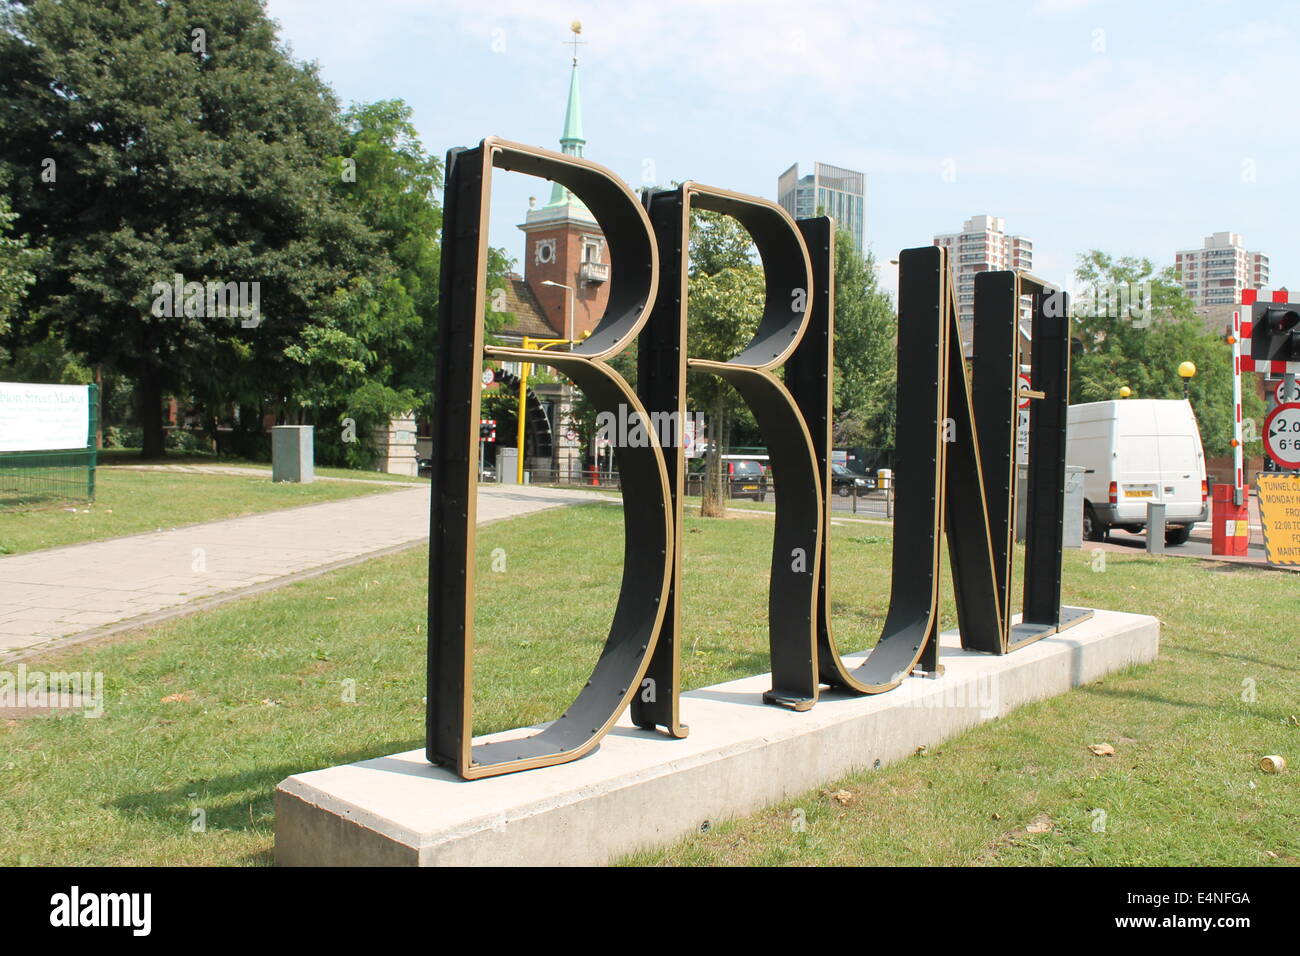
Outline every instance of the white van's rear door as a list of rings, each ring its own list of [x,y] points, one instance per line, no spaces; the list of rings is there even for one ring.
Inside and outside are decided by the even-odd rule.
[[[1162,491],[1159,448],[1155,435],[1124,435],[1120,434],[1117,441],[1117,516],[1124,520],[1138,522],[1145,520],[1147,502],[1162,500]]]
[[[1184,519],[1198,517],[1202,509],[1201,486],[1201,469],[1196,442],[1192,435],[1161,435],[1158,440],[1162,475],[1162,499],[1166,503],[1166,520],[1178,518]]]

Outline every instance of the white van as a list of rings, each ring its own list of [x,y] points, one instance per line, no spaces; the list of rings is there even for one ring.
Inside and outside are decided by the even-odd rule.
[[[1205,460],[1199,430],[1191,405],[1185,400],[1151,400],[1127,399],[1070,406],[1068,410],[1066,464],[1085,467],[1083,534],[1092,541],[1104,541],[1113,526],[1136,533],[1145,529],[1148,502],[1163,502],[1166,506],[1166,542],[1171,545],[1185,544],[1195,523],[1209,517]]]

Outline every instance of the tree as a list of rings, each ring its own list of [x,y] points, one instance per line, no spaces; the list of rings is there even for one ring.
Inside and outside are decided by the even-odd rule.
[[[0,337],[6,333],[20,303],[35,280],[32,270],[36,266],[37,252],[29,247],[24,236],[9,236],[13,220],[17,218],[5,197],[0,195]]]
[[[1157,271],[1149,259],[1132,257],[1115,258],[1097,249],[1082,255],[1075,274],[1085,291],[1072,307],[1072,329],[1081,349],[1072,362],[1071,403],[1116,399],[1119,388],[1127,384],[1138,398],[1182,399],[1184,385],[1176,370],[1182,361],[1193,361],[1198,371],[1190,383],[1190,399],[1197,416],[1206,453],[1212,456],[1230,453],[1234,416],[1232,397],[1232,360],[1230,348],[1213,332],[1207,331],[1171,267]],[[1243,415],[1254,419],[1263,413],[1263,405],[1251,389],[1243,393]]]
[[[692,212],[688,275],[688,353],[691,357],[723,361],[737,354],[758,328],[764,300],[764,278],[761,268],[754,262],[752,237],[735,218],[708,211]],[[743,403],[730,385],[712,374],[694,374],[689,391],[699,407],[705,408],[709,440],[701,515],[709,517],[725,515],[725,498],[720,455],[730,439],[730,420]]]
[[[874,255],[869,252],[865,258],[858,252],[851,233],[841,227],[837,233],[835,263],[835,386],[833,435],[836,445],[866,445],[884,449],[892,449],[894,441],[896,369],[895,348],[897,317],[890,296],[879,286]]]
[[[574,386],[574,396],[567,421],[560,423],[562,428],[570,428],[575,432],[579,446],[584,449],[592,449],[599,432],[599,413],[596,407],[581,390],[561,373],[555,372],[556,379]],[[609,362],[611,368],[624,378],[635,391],[637,380],[638,343],[634,340],[627,348],[614,356]],[[516,411],[513,406],[506,414],[512,425],[517,422]]]
[[[42,250],[31,248],[26,236],[9,236],[13,222],[17,217],[5,196],[0,195],[0,379],[24,382],[48,382],[60,384],[89,384],[93,379],[92,372],[79,363],[77,357],[68,352],[61,341],[53,336],[26,342],[26,312],[20,308],[29,288],[35,281],[35,271],[40,268]],[[20,351],[14,346],[17,342],[25,342]]]
[[[41,340],[52,331],[74,352],[135,380],[145,457],[162,453],[161,397],[189,389],[207,398],[239,396],[256,404],[268,392],[283,402],[310,386],[319,361],[304,367],[295,349],[327,353],[334,369],[358,369],[367,359],[348,327],[358,303],[370,301],[385,281],[374,235],[338,196],[333,182],[341,140],[335,100],[312,66],[295,64],[280,45],[260,0],[171,0],[167,3],[105,4],[99,0],[9,2],[0,21],[0,161],[9,175],[20,228],[51,251],[30,296],[33,336]],[[244,283],[241,314],[212,314],[212,295],[167,302],[159,297],[177,274],[187,283]]]
[[[439,245],[442,218],[438,197],[442,181],[442,161],[425,153],[412,124],[410,107],[398,99],[351,106],[340,118],[345,136],[333,179],[335,190],[376,236],[382,260],[374,264],[374,282],[352,300],[347,326],[327,331],[308,329],[303,342],[290,346],[287,355],[304,368],[316,371],[292,399],[316,422],[318,443],[323,459],[363,468],[373,457],[370,439],[375,427],[411,410],[426,411],[432,392],[438,297]],[[335,427],[343,439],[347,421],[352,422],[358,442],[332,441]]]

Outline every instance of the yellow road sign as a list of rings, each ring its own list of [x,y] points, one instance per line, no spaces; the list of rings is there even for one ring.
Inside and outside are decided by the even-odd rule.
[[[1257,490],[1267,558],[1271,565],[1300,567],[1300,475],[1272,474],[1259,474],[1257,481]]]

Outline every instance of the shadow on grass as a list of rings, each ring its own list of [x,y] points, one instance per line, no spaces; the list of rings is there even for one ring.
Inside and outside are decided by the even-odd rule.
[[[194,809],[203,809],[208,830],[253,831],[274,827],[274,789],[284,779],[295,774],[366,760],[373,759],[424,747],[423,737],[392,741],[349,752],[322,753],[293,763],[226,774],[204,779],[193,779],[170,788],[127,794],[107,802],[104,806],[135,818],[148,820],[174,831],[178,820],[190,821]],[[269,855],[256,853],[253,858]]]

